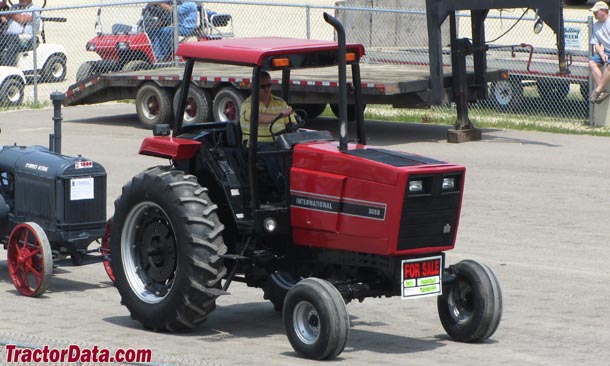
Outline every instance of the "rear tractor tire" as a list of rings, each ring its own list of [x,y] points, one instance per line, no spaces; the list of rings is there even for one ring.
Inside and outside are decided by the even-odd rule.
[[[128,308],[133,319],[138,320],[145,328],[157,331],[179,332],[193,329],[206,320],[209,313],[214,310],[216,298],[224,292],[219,289],[221,281],[226,272],[222,256],[227,250],[222,237],[223,227],[216,213],[217,206],[211,202],[206,189],[199,185],[195,177],[168,167],[156,167],[140,173],[124,186],[121,195],[115,202],[115,213],[112,220],[111,236],[112,270],[115,277],[115,284],[122,298],[121,303]]]
[[[491,337],[498,327],[502,314],[502,295],[500,285],[493,271],[487,266],[471,260],[464,260],[454,265],[454,273],[456,277],[456,283],[443,287],[443,294],[439,296],[437,302],[439,317],[443,327],[449,336],[456,341],[473,343],[483,341]]]

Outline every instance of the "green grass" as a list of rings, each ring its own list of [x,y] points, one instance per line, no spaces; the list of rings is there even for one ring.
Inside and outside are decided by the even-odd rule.
[[[11,107],[3,105],[0,105],[0,111],[25,110],[23,109],[41,109],[52,106],[52,105],[51,101],[47,100],[43,100],[45,101],[31,102],[25,102],[20,105],[16,107]]]
[[[604,136],[610,136],[610,127],[593,127],[588,125],[588,121],[578,116],[571,118],[552,116],[539,113],[524,111],[520,113],[503,113],[492,108],[488,108],[475,106],[469,109],[469,117],[474,126],[480,128],[492,128],[572,134]],[[457,114],[455,110],[449,107],[435,107],[428,109],[409,109],[393,108],[388,105],[369,105],[365,111],[365,119],[409,123],[422,123],[452,126],[456,122]],[[335,117],[328,107],[322,115],[329,117]]]

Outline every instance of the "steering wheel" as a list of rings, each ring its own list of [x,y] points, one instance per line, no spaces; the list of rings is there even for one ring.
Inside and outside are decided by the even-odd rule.
[[[269,132],[272,137],[273,141],[275,141],[276,137],[282,134],[295,132],[299,129],[305,126],[307,118],[307,114],[305,110],[301,109],[295,109],[294,112],[288,116],[289,120],[284,129],[273,133],[273,127],[277,121],[285,117],[280,114],[278,114],[270,124],[269,127]],[[293,123],[292,118],[293,114],[295,120]]]

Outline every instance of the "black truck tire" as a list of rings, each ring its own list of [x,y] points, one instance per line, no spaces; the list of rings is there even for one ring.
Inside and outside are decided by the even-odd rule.
[[[139,121],[143,127],[150,129],[155,125],[169,123],[172,118],[172,111],[171,98],[168,91],[153,82],[149,82],[141,86],[138,90],[136,96],[136,109]]]
[[[185,110],[183,117],[183,124],[196,124],[210,121],[212,118],[212,113],[211,108],[212,100],[210,94],[207,90],[204,90],[193,84],[190,84]],[[177,111],[179,101],[182,90],[180,86],[174,94],[173,103],[174,111]]]
[[[59,82],[64,81],[67,73],[66,58],[63,54],[54,54],[46,61],[43,67],[42,72],[42,82]]]
[[[311,120],[316,118],[322,114],[326,108],[326,104],[321,103],[319,104],[297,104],[293,105],[293,109],[303,109],[307,113],[307,117],[310,121]]]
[[[288,272],[276,272],[272,274],[263,282],[262,287],[264,293],[263,298],[270,301],[274,306],[274,310],[280,312],[282,311],[285,298],[289,290],[297,283],[304,278]]]
[[[354,121],[356,118],[356,109],[354,104],[348,104],[347,107],[347,121]],[[339,105],[337,104],[330,104],[330,106],[331,110],[336,117],[339,118]],[[366,105],[363,105],[363,113],[366,108]]]
[[[232,87],[225,87],[218,92],[214,98],[213,107],[213,111],[214,121],[219,122],[235,121],[236,123],[240,118],[240,107],[245,98],[244,93]]]
[[[350,326],[349,317],[344,300],[338,290],[327,281],[316,278],[308,278],[299,282],[288,291],[283,308],[283,320],[289,341],[296,352],[307,359],[328,360],[336,358],[344,349],[348,339]]]
[[[223,227],[216,214],[217,207],[210,199],[205,188],[200,187],[195,177],[168,167],[156,167],[140,173],[123,187],[121,196],[115,201],[115,213],[112,220],[111,237],[112,268],[115,278],[115,284],[121,296],[121,303],[128,308],[133,319],[138,320],[145,328],[157,331],[179,332],[192,329],[206,320],[209,313],[214,310],[216,298],[225,292],[220,290],[220,283],[226,272],[222,256],[227,250],[222,237]]]
[[[9,78],[4,81],[0,87],[0,106],[16,106],[20,105],[23,101],[24,97],[24,90],[25,86],[22,80],[15,78]]]
[[[439,317],[443,327],[449,336],[457,341],[474,343],[483,341],[490,337],[497,330],[502,314],[502,295],[500,285],[493,271],[487,266],[472,260],[464,260],[455,265],[456,284],[444,286],[442,295],[438,297],[437,302]]]

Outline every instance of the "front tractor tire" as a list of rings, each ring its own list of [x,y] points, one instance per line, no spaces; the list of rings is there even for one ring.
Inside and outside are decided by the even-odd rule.
[[[489,267],[472,260],[465,260],[456,264],[452,271],[456,278],[456,283],[443,287],[443,294],[439,296],[437,302],[439,317],[443,327],[449,336],[456,341],[474,343],[486,340],[497,330],[502,314],[502,295],[500,285],[494,273]]]
[[[112,270],[115,276],[115,284],[122,298],[121,303],[128,308],[133,319],[138,320],[145,328],[157,331],[177,332],[191,330],[205,321],[208,315],[215,307],[215,300],[222,292],[219,288],[226,271],[221,255],[227,253],[222,237],[223,227],[216,213],[217,206],[211,202],[206,189],[200,186],[195,177],[167,167],[156,167],[140,173],[124,186],[121,195],[115,202],[115,213],[112,221],[111,236]]]
[[[305,358],[319,360],[328,360],[336,358],[345,348],[349,334],[350,321],[344,300],[338,290],[330,282],[317,278],[308,278],[299,282],[291,288],[286,296],[283,307],[283,321],[289,341],[296,352]]]

